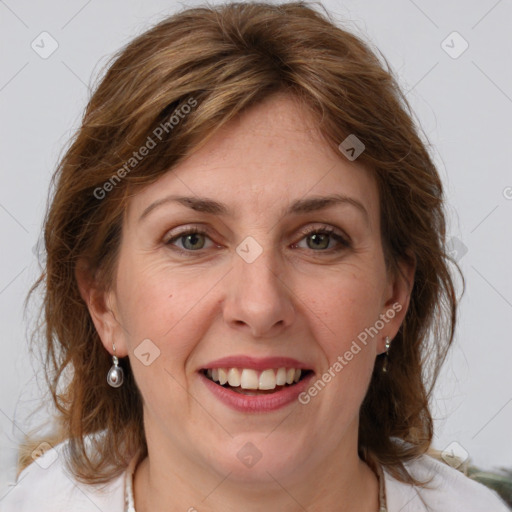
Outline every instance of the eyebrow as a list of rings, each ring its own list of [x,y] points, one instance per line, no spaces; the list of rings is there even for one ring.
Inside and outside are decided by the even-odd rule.
[[[364,217],[367,224],[369,224],[369,215],[363,204],[355,198],[340,194],[333,194],[325,196],[314,196],[294,201],[284,212],[284,215],[298,215],[323,210],[341,204],[351,205],[357,209]],[[198,212],[222,216],[233,216],[233,212],[227,205],[205,197],[171,195],[156,201],[151,204],[144,210],[139,219],[139,222],[149,215],[149,213],[161,205],[169,203],[177,203]]]

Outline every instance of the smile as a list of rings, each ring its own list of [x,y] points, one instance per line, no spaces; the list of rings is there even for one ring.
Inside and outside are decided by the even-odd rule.
[[[262,391],[273,392],[277,391],[286,386],[290,386],[298,382],[308,374],[311,370],[303,370],[295,368],[288,368],[283,367],[274,369],[271,368],[260,371],[248,368],[215,368],[203,370],[205,376],[212,381],[226,388],[229,388],[236,392],[248,395],[255,395]]]

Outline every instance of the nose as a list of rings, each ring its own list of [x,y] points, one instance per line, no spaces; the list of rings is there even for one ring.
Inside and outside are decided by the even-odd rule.
[[[228,283],[223,312],[226,323],[232,328],[245,331],[247,335],[256,338],[266,338],[275,336],[292,324],[295,316],[294,299],[291,283],[286,282],[288,273],[279,268],[270,251],[264,251],[257,259],[249,263],[237,254],[234,255],[233,268],[227,277]]]

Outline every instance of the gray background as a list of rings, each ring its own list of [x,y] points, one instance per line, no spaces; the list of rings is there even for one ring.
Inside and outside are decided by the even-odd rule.
[[[331,1],[323,3],[344,25],[381,50],[399,76],[400,82],[435,152],[435,160],[444,181],[448,200],[449,232],[456,255],[467,279],[467,290],[461,302],[460,315],[455,344],[436,390],[433,410],[436,420],[434,446],[442,451],[454,443],[454,454],[467,452],[472,462],[487,468],[512,465],[512,342],[510,331],[512,314],[511,243],[512,191],[511,159],[512,72],[510,57],[512,53],[512,2],[507,0],[451,1],[399,0]],[[1,49],[0,88],[1,129],[0,204],[1,257],[0,276],[1,345],[0,372],[3,379],[0,394],[0,498],[14,477],[16,442],[45,415],[29,414],[40,404],[44,382],[38,362],[28,355],[27,328],[34,316],[33,308],[23,318],[23,300],[38,271],[35,244],[39,236],[49,181],[63,148],[78,123],[89,95],[89,87],[109,55],[154,23],[184,5],[189,6],[200,2],[93,0],[30,2],[25,0],[0,1],[0,31]],[[31,48],[33,40],[41,52],[51,49],[49,36],[39,36],[46,30],[59,46],[46,60]],[[469,47],[460,56],[466,40]]]

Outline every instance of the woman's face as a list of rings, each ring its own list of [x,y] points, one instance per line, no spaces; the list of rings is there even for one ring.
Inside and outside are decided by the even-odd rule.
[[[106,298],[113,314],[93,315],[104,345],[111,354],[114,341],[118,357],[128,356],[144,402],[144,418],[150,458],[170,457],[186,466],[204,467],[239,480],[286,478],[331,460],[341,461],[356,454],[359,409],[368,387],[376,356],[384,350],[384,337],[395,337],[408,305],[408,285],[387,275],[380,236],[378,192],[373,177],[363,166],[333,152],[314,130],[315,121],[287,95],[277,94],[227,125],[198,152],[130,199],[125,217],[115,287]],[[273,388],[286,375],[279,368],[303,370],[304,379],[293,385],[280,385],[275,389],[239,391],[238,377],[245,387]],[[214,368],[216,378],[229,377],[230,388],[211,381],[205,373]],[[346,200],[321,202],[317,199],[335,196]],[[184,235],[191,228],[202,233]]]

